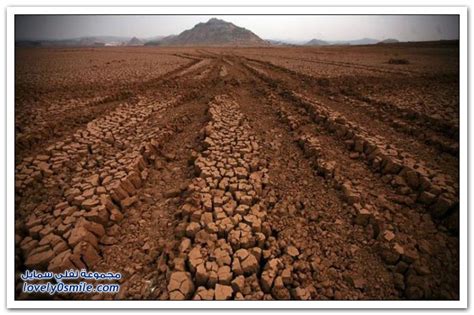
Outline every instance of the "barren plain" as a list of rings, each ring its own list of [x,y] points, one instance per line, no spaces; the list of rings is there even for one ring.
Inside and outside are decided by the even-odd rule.
[[[81,48],[17,48],[15,70],[15,223],[17,299],[47,299],[51,296],[21,293],[20,273],[27,269],[59,272],[69,269],[122,272],[119,294],[63,295],[54,298],[73,299],[211,299],[266,300],[283,299],[320,300],[459,299],[459,79],[458,42],[439,42],[343,47],[188,48],[128,47]]]

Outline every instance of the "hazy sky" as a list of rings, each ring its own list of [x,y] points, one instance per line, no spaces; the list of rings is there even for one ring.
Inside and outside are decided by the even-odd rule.
[[[199,15],[187,16],[142,15],[118,16],[97,15],[41,16],[15,16],[16,39],[59,39],[105,35],[137,37],[141,38],[162,35],[178,34],[200,22],[204,22],[214,17],[228,21],[252,31],[263,39],[277,39],[308,40],[314,38],[325,40],[350,40],[368,37],[377,39],[394,38],[403,41],[415,41],[449,39],[459,39],[458,16],[417,16],[413,15],[397,16],[393,15],[351,16],[332,15],[320,16],[315,15],[303,16],[244,16],[240,15],[214,16]]]

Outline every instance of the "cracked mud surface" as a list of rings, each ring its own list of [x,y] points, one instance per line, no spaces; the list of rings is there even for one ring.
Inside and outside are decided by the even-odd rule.
[[[62,295],[55,298],[72,299],[128,299],[261,300],[284,299],[316,300],[335,299],[459,299],[459,227],[459,104],[455,46],[397,48],[413,62],[403,66],[386,64],[384,47],[349,48],[345,55],[336,48],[196,49],[147,48],[125,49],[24,49],[17,52],[16,80],[15,223],[17,299],[50,298],[21,293],[20,273],[26,269],[59,272],[70,268],[122,272],[121,291],[113,295]]]

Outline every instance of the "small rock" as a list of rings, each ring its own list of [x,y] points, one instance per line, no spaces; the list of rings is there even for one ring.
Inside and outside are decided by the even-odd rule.
[[[190,273],[179,271],[181,272],[175,272],[171,274],[170,280],[167,287],[169,294],[170,300],[177,300],[190,299],[194,291],[194,285]]]
[[[395,234],[391,231],[387,230],[385,231],[384,231],[383,235],[384,239],[388,241],[389,242],[395,238]]]
[[[299,252],[297,248],[293,246],[288,246],[286,250],[286,253],[292,257],[294,258],[298,256],[299,254]]]
[[[218,300],[229,300],[232,298],[233,290],[231,286],[226,285],[216,284],[215,291],[215,299]]]

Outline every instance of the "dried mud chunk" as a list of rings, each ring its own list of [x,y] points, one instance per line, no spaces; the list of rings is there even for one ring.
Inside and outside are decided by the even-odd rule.
[[[393,276],[395,287],[400,290],[405,290],[405,288],[404,275],[399,273],[394,273]]]
[[[131,196],[132,196],[136,193],[136,189],[133,184],[132,184],[130,180],[126,179],[123,179],[120,184],[123,189]]]
[[[174,271],[185,271],[185,261],[183,257],[178,257],[173,260]]]
[[[113,245],[118,243],[118,240],[114,237],[108,236],[106,235],[101,238],[100,243],[104,245]]]
[[[84,209],[88,210],[92,210],[91,209],[99,204],[99,200],[95,199],[87,199],[83,201],[81,205]]]
[[[300,287],[296,287],[298,288],[293,289],[291,293],[292,293],[293,298],[297,300],[308,300],[312,297],[311,296],[307,289]]]
[[[110,196],[104,194],[100,196],[100,201],[101,205],[104,205],[110,212],[113,208],[114,210],[116,207],[112,201],[112,198],[111,200]]]
[[[42,238],[38,244],[39,245],[41,246],[49,244],[53,247],[60,242],[64,241],[63,240],[60,236],[51,233]]]
[[[90,183],[93,186],[98,186],[99,184],[99,180],[100,178],[98,174],[96,174],[91,176],[86,179],[86,182]]]
[[[235,209],[235,211],[236,213],[242,215],[242,216],[247,214],[249,210],[250,209],[248,205],[242,205],[244,204],[240,205]]]
[[[232,298],[233,290],[231,286],[226,285],[216,284],[215,291],[215,299],[218,300],[229,300]]]
[[[118,222],[122,221],[124,217],[122,213],[118,209],[114,208],[111,210],[110,211],[110,220],[114,222]]]
[[[176,189],[170,189],[165,192],[164,195],[165,198],[172,198],[177,197],[181,194],[181,190],[178,188],[174,188]]]
[[[383,168],[383,174],[398,174],[398,173],[401,169],[400,161],[398,161],[391,157],[388,157],[384,159],[384,162],[385,164]]]
[[[113,190],[110,195],[113,200],[118,203],[120,203],[120,202],[128,197],[129,197],[128,193],[117,184],[115,184],[113,188]]]
[[[400,255],[396,252],[392,250],[388,249],[383,249],[381,253],[381,256],[382,258],[387,264],[392,265],[396,264],[398,261],[400,257]]]
[[[419,275],[424,276],[431,274],[431,271],[429,265],[425,262],[418,260],[413,265],[414,269]]]
[[[419,178],[418,173],[412,170],[409,170],[405,172],[405,179],[407,183],[411,188],[415,190],[419,188],[420,182]]]
[[[405,250],[404,249],[400,244],[396,243],[393,246],[393,248],[394,252],[401,256],[405,254]]]
[[[243,275],[244,272],[241,265],[239,260],[238,259],[234,259],[232,263],[232,270],[235,275]]]
[[[353,284],[355,288],[363,290],[364,288],[365,290],[366,284],[366,280],[362,278],[358,278],[353,280]]]
[[[275,299],[282,300],[288,300],[291,298],[289,290],[284,286],[284,281],[283,283],[282,277],[278,276],[274,281],[274,285],[272,289],[272,295]]]
[[[192,281],[191,276],[188,272],[178,271],[180,272],[172,272],[169,283],[167,287],[169,294],[170,300],[179,300],[190,299],[194,291],[194,285]]]
[[[435,195],[427,191],[422,191],[424,192],[421,192],[418,198],[418,202],[419,202],[426,205],[430,205],[435,201],[436,197]]]
[[[354,288],[359,289],[363,289],[365,288],[367,283],[365,279],[356,275],[346,275],[345,277],[346,281],[350,283]]]
[[[197,243],[204,244],[209,242],[210,241],[215,240],[213,241],[217,240],[217,236],[215,234],[211,234],[209,233],[205,230],[201,230],[196,233],[194,240]]]
[[[414,248],[408,248],[404,250],[404,251],[401,255],[402,260],[408,263],[412,263],[418,260],[419,259],[419,255],[416,249]]]
[[[228,252],[220,248],[218,248],[214,251],[213,256],[214,258],[215,256],[216,261],[219,266],[228,265],[230,265],[232,260]]]
[[[39,231],[39,235],[42,239],[43,238],[49,234],[53,233],[53,232],[55,228],[53,226],[47,225],[43,228],[43,229]],[[60,223],[60,220],[59,221]]]
[[[69,247],[65,241],[61,241],[61,242],[54,245],[53,250],[56,253],[54,254],[58,254],[69,248]]]
[[[232,275],[231,268],[228,266],[226,265],[219,268],[217,274],[218,272],[218,282],[222,284],[230,285],[232,279]]]
[[[214,298],[214,290],[212,289],[206,289],[205,287],[201,286],[196,290],[195,296],[194,294],[193,300],[213,300]]]
[[[96,222],[97,224],[106,225],[108,221],[109,217],[109,215],[107,211],[105,206],[101,205],[100,206],[94,207],[91,211],[87,212],[84,216],[88,221]]]
[[[292,267],[287,267],[282,271],[281,276],[282,280],[285,285],[290,285],[292,282]]]
[[[208,272],[205,267],[204,264],[199,264],[196,269],[195,276],[196,284],[199,285],[204,285],[208,282],[209,276],[208,277]]]
[[[139,175],[135,172],[131,172],[128,178],[132,183],[136,189],[137,189],[141,188],[142,184],[142,181]]]
[[[200,229],[201,227],[199,223],[195,222],[190,222],[186,228],[186,236],[192,239],[196,236],[196,234]]]
[[[196,246],[189,252],[188,257],[188,263],[189,267],[193,273],[196,270],[199,265],[203,263],[203,260],[202,255],[200,249],[202,249],[198,246]]]
[[[208,212],[205,213],[200,216],[200,221],[203,226],[207,226],[211,223],[213,223],[213,217],[212,213]]]
[[[257,216],[253,215],[247,215],[243,217],[243,218],[246,223],[252,227],[252,231],[256,233],[261,232],[261,221]]]
[[[46,250],[48,251],[44,251],[28,256],[25,262],[25,266],[28,268],[33,269],[46,269],[48,265],[49,262],[54,258],[55,254],[52,250]]]
[[[369,210],[365,209],[359,209],[361,210],[356,210],[357,213],[354,219],[354,223],[358,225],[365,226],[369,223],[369,221],[372,216],[371,212]]]
[[[289,246],[286,248],[286,252],[290,257],[295,258],[300,254],[297,248],[293,246]]]
[[[120,203],[122,209],[125,209],[129,207],[134,204],[134,203],[138,201],[138,200],[137,196],[131,196],[133,197],[128,197],[124,199],[121,200]]]
[[[453,206],[454,202],[444,195],[441,195],[436,202],[432,205],[431,210],[431,212],[435,218],[440,218],[444,216]]]
[[[95,188],[92,188],[85,190],[82,195],[85,198],[89,198],[93,197],[95,192]]]
[[[215,287],[215,286],[218,282],[218,275],[216,271],[210,271],[209,273],[209,277],[207,285],[209,287]]]
[[[36,226],[41,225],[42,221],[42,219],[41,218],[37,218],[34,216],[30,216],[30,217],[26,223],[25,222],[25,227],[28,229],[30,229]]]
[[[92,269],[95,265],[100,259],[100,257],[97,251],[90,243],[83,241],[79,243],[74,247],[73,253],[80,256],[89,269]]]
[[[387,241],[389,242],[395,238],[395,234],[391,231],[389,230],[387,230],[383,232],[383,238]]]
[[[249,274],[256,273],[259,271],[259,265],[257,260],[254,255],[250,254],[241,262],[240,263],[245,274]]]
[[[231,200],[225,204],[222,208],[227,215],[228,216],[233,216],[237,206],[237,202],[233,200]]]
[[[29,234],[32,238],[36,239],[39,239],[39,232],[43,229],[43,225],[36,225],[29,229]]]
[[[78,226],[72,230],[68,240],[69,245],[74,247],[75,246],[81,241],[85,241],[89,243],[95,247],[96,248],[98,248],[98,241],[94,234],[89,231],[84,227],[82,226]]]
[[[429,241],[422,239],[424,240],[419,240],[417,244],[418,249],[423,253],[430,255],[433,255],[433,251],[432,246]]]
[[[240,275],[234,279],[231,283],[232,287],[235,293],[236,292],[243,292],[243,291],[245,284],[245,277],[242,275]]]
[[[344,195],[345,200],[350,204],[358,203],[360,201],[360,197],[359,194],[354,191],[350,183],[344,183],[342,186],[342,191]]]
[[[37,155],[36,158],[37,160],[42,161],[47,161],[49,160],[49,156],[47,155]]]
[[[249,175],[247,170],[243,167],[236,167],[234,171],[238,179],[247,179],[247,178]]]
[[[50,261],[48,265],[48,271],[55,272],[57,273],[62,272],[65,270],[71,269],[75,268],[74,264],[72,263],[70,259],[69,259],[72,253],[70,249],[67,249],[59,254]]]
[[[275,271],[271,270],[264,270],[261,276],[260,281],[261,287],[264,292],[269,293],[270,293],[274,279],[275,279]]]

